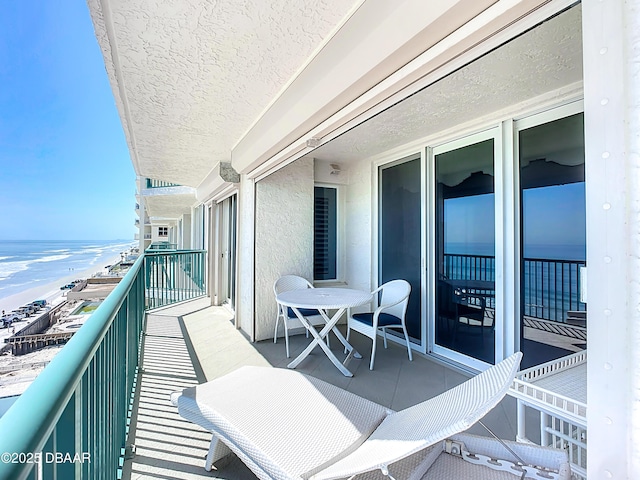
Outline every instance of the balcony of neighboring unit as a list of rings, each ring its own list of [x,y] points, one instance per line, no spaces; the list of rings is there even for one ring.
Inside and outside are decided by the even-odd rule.
[[[190,213],[192,208],[197,204],[196,193],[196,189],[190,186],[180,185],[171,182],[156,180],[147,178],[143,180],[143,184],[146,188],[142,189],[141,194],[144,198],[144,205],[148,217],[154,218],[177,219],[186,214]]]
[[[145,188],[147,189],[156,188],[177,187],[182,186],[179,184],[166,181],[165,181],[146,178],[145,181]]]

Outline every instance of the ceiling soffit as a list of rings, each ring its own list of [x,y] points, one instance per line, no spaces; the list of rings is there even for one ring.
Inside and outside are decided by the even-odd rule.
[[[102,49],[137,174],[197,187],[218,161],[229,161],[232,147],[341,21],[361,1],[327,0],[302,0],[296,3],[285,0],[248,0],[241,2],[233,0],[211,0],[170,2],[157,0],[88,0],[97,36]]]
[[[190,194],[156,195],[144,197],[144,203],[148,217],[158,217],[178,219],[183,215],[191,213],[191,208],[198,203],[193,193]]]
[[[318,160],[346,162],[369,158],[456,127],[534,98],[581,82],[583,77],[582,66],[582,48],[581,7],[577,6],[547,21],[379,114],[313,151],[312,156]]]

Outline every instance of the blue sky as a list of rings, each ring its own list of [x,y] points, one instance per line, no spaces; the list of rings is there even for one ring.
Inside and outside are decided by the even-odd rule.
[[[0,239],[71,239],[88,240],[133,239],[135,214],[135,177],[124,135],[86,3],[78,0],[50,1],[15,1],[0,1]]]
[[[523,240],[525,257],[573,259],[585,259],[586,237],[585,194],[584,182],[525,189],[523,197]],[[448,199],[445,203],[445,241],[448,245],[447,253],[461,253],[493,255],[495,242],[495,196],[491,194],[479,195]],[[542,254],[541,247],[547,247]]]

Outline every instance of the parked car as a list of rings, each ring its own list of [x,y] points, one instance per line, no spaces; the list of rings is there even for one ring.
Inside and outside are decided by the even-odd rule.
[[[6,315],[7,318],[11,319],[11,321],[19,321],[27,317],[29,315],[28,314],[18,309],[14,310],[7,314]]]
[[[36,311],[35,307],[29,306],[24,306],[14,310],[14,312],[18,312],[24,314],[24,317],[28,317]]]
[[[10,326],[14,322],[20,321],[27,316],[22,312],[17,311],[13,311],[8,313],[1,317],[0,321],[2,322],[1,326],[4,328]]]
[[[63,285],[63,286],[59,288],[62,290],[73,289],[75,286],[74,282],[69,284]]]
[[[42,308],[46,307],[47,303],[47,301],[45,300],[36,300],[32,302],[31,301],[31,305],[37,306],[41,308]]]

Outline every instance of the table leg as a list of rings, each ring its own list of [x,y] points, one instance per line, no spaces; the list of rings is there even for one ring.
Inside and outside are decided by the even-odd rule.
[[[302,316],[297,308],[292,307],[292,309],[305,327],[309,330],[313,338],[312,342],[305,348],[301,354],[288,364],[288,368],[294,368],[300,364],[311,352],[317,344],[323,350],[329,359],[340,371],[344,375],[350,377],[354,375],[339,361],[323,340],[326,335],[332,330],[342,314],[343,314],[345,309],[340,309],[327,323],[319,332]],[[326,321],[329,317],[320,310],[324,317]]]
[[[332,330],[335,335],[345,348],[345,352],[348,354],[342,365],[346,365],[352,358],[360,359],[363,357],[355,349],[345,338],[340,331],[335,325],[346,309],[341,309],[335,314],[339,316],[338,317],[333,324]],[[324,311],[319,311],[328,325],[332,320],[328,317]]]

